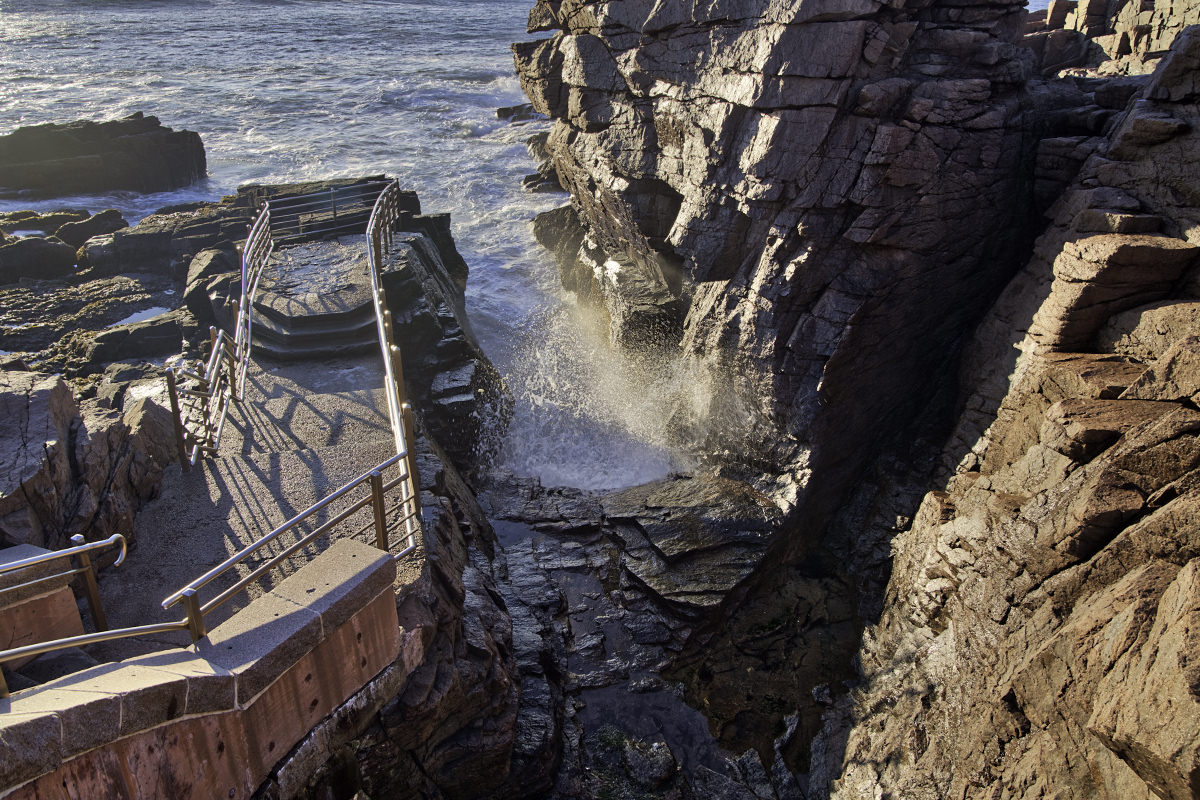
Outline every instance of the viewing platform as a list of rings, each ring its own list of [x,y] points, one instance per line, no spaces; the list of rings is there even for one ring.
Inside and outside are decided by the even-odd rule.
[[[396,183],[379,182],[323,195],[268,200],[243,246],[239,297],[204,362],[172,369],[152,400],[171,411],[181,467],[166,470],[159,496],[139,512],[119,567],[105,570],[92,605],[102,613],[89,626],[80,619],[64,578],[45,584],[22,616],[67,609],[62,623],[28,626],[0,657],[11,696],[0,700],[0,735],[7,749],[0,771],[0,797],[39,797],[69,784],[78,796],[250,797],[289,751],[321,725],[336,725],[337,709],[356,694],[382,702],[422,660],[423,635],[400,625],[396,607],[428,581],[414,425],[382,281],[407,266],[393,240],[401,215],[420,211]],[[98,542],[67,553],[58,566],[94,582],[96,560],[108,557]],[[40,570],[9,569],[8,584],[44,580]]]

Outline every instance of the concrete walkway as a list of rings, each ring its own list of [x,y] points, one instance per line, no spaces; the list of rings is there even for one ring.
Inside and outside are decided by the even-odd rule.
[[[160,605],[162,599],[356,477],[395,454],[383,396],[380,360],[365,356],[352,361],[254,365],[247,381],[247,396],[242,404],[232,406],[218,457],[204,460],[187,474],[174,465],[165,476],[161,495],[137,514],[131,551],[125,564],[102,574],[101,593],[111,628],[177,620],[184,615],[180,605],[165,613]],[[89,648],[89,654],[100,660],[111,660],[191,642],[184,633],[118,641]],[[289,558],[288,564],[207,619],[210,628],[291,572],[329,541]],[[370,509],[363,509],[337,530],[336,537],[372,522]],[[248,571],[242,568],[200,592],[204,601]],[[313,518],[317,524],[369,491],[364,485],[346,501]],[[277,553],[298,537],[291,534],[269,547],[267,553]],[[373,542],[373,530],[358,539]]]
[[[231,406],[218,454],[186,472],[174,465],[165,474],[161,495],[137,513],[130,552],[125,565],[102,573],[101,594],[111,628],[175,621],[185,616],[181,605],[164,612],[160,601],[318,501],[395,454],[382,386],[383,370],[377,347],[361,355],[339,355],[323,359],[277,361],[259,352],[249,371],[244,400]],[[303,328],[363,307],[370,313],[370,334],[374,331],[362,235],[286,248],[274,255],[263,276],[264,297],[271,311]],[[330,542],[325,535],[205,619],[210,629],[297,568]],[[87,654],[100,660],[113,660],[190,642],[188,634],[182,632],[90,646]],[[365,485],[316,514],[302,530],[284,535],[264,549],[264,558],[277,553],[349,505],[370,495]],[[360,540],[374,543],[373,516],[370,507],[360,510],[333,531],[334,538],[357,534]],[[252,570],[262,560],[258,556],[199,591],[202,604]],[[403,548],[399,526],[394,526],[393,550]],[[385,481],[399,475],[395,467],[384,475]],[[396,489],[388,498],[391,504],[399,495]]]

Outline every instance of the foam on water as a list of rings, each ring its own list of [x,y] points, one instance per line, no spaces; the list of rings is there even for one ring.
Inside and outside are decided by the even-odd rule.
[[[565,202],[565,196],[523,194],[520,179],[532,170],[524,141],[547,123],[512,123],[496,118],[496,108],[524,103],[508,44],[523,39],[530,0],[369,0],[355,3],[318,0],[108,0],[101,4],[71,0],[0,0],[0,133],[28,124],[120,117],[138,111],[159,116],[165,126],[200,132],[208,154],[209,178],[182,191],[150,195],[118,193],[39,200],[0,198],[0,210],[117,207],[133,222],[163,206],[219,198],[247,182],[288,182],[386,172],[419,192],[424,211],[451,211],[457,246],[472,269],[467,297],[475,332],[514,390],[517,405],[502,465],[552,483],[615,487],[662,475],[673,463],[662,446],[667,414],[643,408],[648,375],[597,345],[578,326],[548,257],[534,241],[528,223],[535,214]]]

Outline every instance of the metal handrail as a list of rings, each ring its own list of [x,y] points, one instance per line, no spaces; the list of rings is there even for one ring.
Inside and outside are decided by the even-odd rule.
[[[275,247],[271,232],[271,203],[265,202],[250,228],[247,239],[242,248],[241,269],[241,290],[232,341],[226,331],[210,328],[211,344],[208,357],[200,374],[180,368],[166,370],[167,384],[181,464],[185,470],[197,464],[201,456],[218,452],[230,402],[243,399],[253,339],[253,305],[264,268]],[[189,430],[187,410],[195,411],[199,417],[199,432]],[[181,388],[181,378],[194,381],[191,388]],[[185,409],[181,398],[195,400],[190,409]]]
[[[0,565],[0,574],[14,573],[58,560],[78,558],[80,566],[50,575],[44,575],[1,589],[0,594],[21,590],[59,579],[82,575],[84,583],[83,588],[97,633],[89,636],[102,636],[109,632],[91,557],[92,553],[118,546],[119,554],[113,565],[119,566],[124,562],[127,552],[126,539],[120,534],[114,534],[106,539],[87,544],[80,533],[70,538],[76,546],[38,555]],[[56,640],[0,651],[0,665],[8,661],[74,646],[73,641],[82,637],[72,637],[68,639]],[[2,668],[0,668],[0,697],[8,697],[8,691]]]
[[[375,526],[375,545],[385,551],[390,551],[390,538],[388,534],[386,492],[398,486],[405,486],[409,478],[408,470],[402,468],[407,465],[408,452],[400,452],[320,500],[164,599],[161,605],[166,610],[182,602],[187,615],[186,619],[194,641],[207,633],[204,617],[292,555],[369,505],[373,507],[373,522],[357,532],[361,533]],[[248,574],[202,605],[197,597],[200,590],[273,542],[307,522],[311,517],[364,484],[370,484],[370,495],[352,504],[255,568]],[[419,514],[419,507],[412,504],[410,494],[402,489],[400,502],[390,510],[400,509],[406,530],[410,530],[410,520]],[[386,483],[382,479],[382,471],[397,465],[402,466],[401,475]],[[408,545],[393,557],[399,559],[416,548],[410,533]]]
[[[361,216],[369,213],[380,190],[392,182],[385,180],[372,180],[290,197],[278,197],[271,201],[273,210],[272,225],[273,236],[280,240],[314,237],[333,232],[355,228],[360,224]],[[329,211],[331,224],[302,228],[301,219],[307,214],[315,214],[323,211]],[[343,218],[349,215],[349,220],[339,222],[339,209],[343,212]],[[348,197],[348,202],[339,208],[338,200]]]
[[[0,574],[16,571],[63,558],[68,558],[72,556],[106,549],[114,545],[119,545],[121,551],[112,566],[121,566],[127,554],[126,540],[122,534],[114,534],[106,539],[84,544],[58,551],[53,551],[0,565]],[[8,591],[19,586],[5,588],[0,591]]]
[[[360,535],[375,527],[376,547],[390,552],[387,514],[400,509],[399,521],[406,529],[406,546],[392,557],[398,560],[415,550],[422,517],[413,437],[415,426],[412,410],[405,398],[401,353],[394,340],[391,313],[387,308],[381,276],[385,248],[390,246],[401,213],[399,181],[390,181],[376,198],[367,223],[368,270],[385,373],[385,396],[397,454],[319,501],[163,600],[163,610],[182,603],[186,613],[184,620],[106,631],[98,619],[96,633],[0,651],[0,664],[21,657],[134,636],[188,630],[194,643],[207,633],[204,617],[295,553],[369,505],[373,511],[373,520],[351,535]],[[265,202],[243,246],[241,295],[233,340],[225,331],[210,328],[212,344],[201,373],[178,367],[166,372],[178,446],[184,468],[196,464],[200,456],[217,452],[230,401],[243,398],[252,340],[251,310],[264,266],[274,249],[271,203]],[[360,499],[261,564],[204,604],[199,601],[199,590],[298,526],[326,507],[365,483],[370,485],[370,496]],[[95,590],[94,616],[99,607],[98,587],[87,553],[118,540],[123,548],[115,564],[123,563],[125,553],[124,537],[117,536],[69,551],[84,560],[91,590]],[[201,415],[202,434],[193,434],[186,425],[184,402]],[[342,187],[336,191],[358,192],[360,197],[383,182],[374,181]],[[400,486],[400,501],[388,509],[386,494]],[[400,465],[400,475],[384,482],[382,471]],[[36,563],[65,556],[68,551],[38,557]],[[9,694],[0,668],[0,698]],[[276,202],[326,195],[322,192],[282,199]],[[182,389],[180,379],[194,382],[193,386]],[[0,574],[19,567],[0,568]]]
[[[419,481],[415,460],[414,433],[414,421],[411,407],[406,401],[403,374],[402,353],[395,343],[391,311],[387,307],[382,281],[382,269],[386,248],[390,249],[396,224],[402,215],[399,180],[394,180],[379,194],[368,222],[367,232],[368,246],[368,276],[371,282],[373,304],[376,316],[377,330],[385,372],[384,390],[397,453],[409,453],[408,474],[409,478],[407,490],[417,510],[417,518],[409,526],[410,548],[414,547],[420,514]]]

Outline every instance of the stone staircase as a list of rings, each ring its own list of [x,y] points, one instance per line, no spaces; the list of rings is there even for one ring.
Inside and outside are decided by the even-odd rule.
[[[254,352],[280,360],[308,360],[366,353],[378,349],[375,318],[369,286],[365,279],[368,267],[365,235],[345,235],[332,240],[311,242],[283,247],[273,253],[254,304]]]

